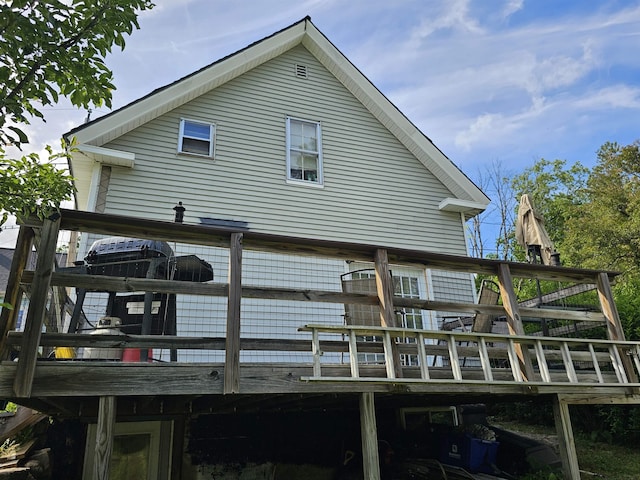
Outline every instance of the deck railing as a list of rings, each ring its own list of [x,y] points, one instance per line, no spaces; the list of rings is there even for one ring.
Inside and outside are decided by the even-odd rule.
[[[301,329],[312,334],[313,375],[302,379],[309,381],[325,381],[424,382],[513,383],[544,384],[570,384],[583,386],[631,384],[638,386],[637,380],[630,379],[622,359],[627,358],[632,360],[634,378],[640,373],[640,345],[636,342],[512,335],[507,336],[478,333],[448,332],[397,328],[307,325]],[[336,376],[334,363],[323,361],[323,348],[321,339],[338,338],[346,339],[348,351],[349,376]],[[368,369],[366,373],[360,371],[367,366],[359,357],[362,347],[370,347],[369,343],[358,339],[373,337],[382,339],[377,348],[382,348],[384,369]],[[404,377],[398,380],[395,375],[393,345],[402,345],[401,353],[404,357],[413,355],[417,360],[417,367],[403,367]],[[524,352],[532,359],[533,375],[526,379],[519,365],[518,351]],[[329,373],[323,374],[323,366],[325,371],[332,369]]]
[[[462,257],[380,246],[286,237],[212,226],[178,224],[127,217],[62,210],[61,218],[27,222],[23,225],[6,300],[16,305],[23,291],[28,292],[30,304],[23,332],[15,332],[16,310],[3,309],[0,319],[4,358],[13,347],[19,351],[14,386],[16,396],[29,397],[41,347],[77,347],[167,349],[172,351],[209,350],[224,352],[224,392],[238,392],[242,351],[294,352],[299,356],[291,362],[312,366],[312,373],[303,380],[409,382],[477,382],[588,385],[637,385],[639,371],[638,344],[625,341],[609,284],[613,273]],[[225,299],[225,334],[216,336],[124,335],[92,335],[43,330],[50,292],[62,297],[69,286],[88,291],[176,294]],[[164,279],[70,273],[52,269],[59,230],[160,240],[225,249],[229,268],[224,281],[202,283]],[[375,272],[375,293],[351,293],[333,290],[243,284],[243,251],[319,257],[372,264]],[[257,299],[266,301],[311,302],[318,304],[379,306],[380,326],[347,326],[338,315],[320,324],[298,323],[299,336],[250,338],[240,335],[243,319],[242,302]],[[394,296],[390,265],[403,265],[457,273],[493,276],[500,288],[501,304],[486,305],[468,302],[451,302]],[[514,278],[595,285],[600,303],[599,311],[578,311],[520,306],[514,287]],[[481,314],[503,317],[511,333],[504,335],[398,328],[396,309],[410,309],[455,313],[468,317]],[[565,323],[604,325],[609,340],[556,338],[525,334],[523,319],[529,317],[555,319]],[[38,262],[35,271],[25,269],[32,242],[38,237]],[[362,358],[361,353],[373,353],[384,361],[378,366]],[[337,366],[335,374],[326,374],[329,365]],[[348,375],[340,367],[345,355]],[[362,337],[372,337],[374,341],[364,342]],[[336,352],[333,356],[321,355],[325,352]]]

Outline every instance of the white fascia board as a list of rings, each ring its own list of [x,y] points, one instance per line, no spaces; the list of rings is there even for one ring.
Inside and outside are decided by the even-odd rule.
[[[485,210],[488,205],[488,202],[478,202],[449,197],[441,201],[439,205],[439,210],[448,212],[452,212],[471,213],[476,214],[481,212]]]
[[[328,70],[332,72],[371,113],[404,144],[406,148],[453,193],[479,204],[488,204],[490,199],[467,177],[414,125],[312,24],[308,21],[306,34],[302,43]]]
[[[91,145],[81,144],[74,147],[85,156],[95,161],[106,165],[119,166],[131,168],[134,168],[135,155],[134,153]]]
[[[125,107],[102,120],[97,121],[74,133],[78,143],[99,145],[103,145],[145,123],[184,104],[217,87],[278,56],[300,43],[304,33],[304,22],[265,39],[182,80]]]

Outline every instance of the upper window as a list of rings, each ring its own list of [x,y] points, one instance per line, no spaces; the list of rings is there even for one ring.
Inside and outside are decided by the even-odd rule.
[[[321,129],[319,122],[306,121],[293,118],[287,116],[287,179],[317,185],[323,185],[322,168]]]
[[[215,126],[212,124],[182,119],[180,123],[180,128],[178,152],[213,157],[214,149],[214,142]]]

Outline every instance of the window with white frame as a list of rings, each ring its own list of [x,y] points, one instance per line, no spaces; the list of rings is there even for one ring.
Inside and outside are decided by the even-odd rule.
[[[394,295],[406,298],[421,298],[421,290],[419,277],[417,272],[400,272],[394,271],[393,277]],[[396,309],[398,327],[420,329],[424,329],[423,313],[420,309],[409,308]],[[360,284],[359,289],[367,288],[366,293],[375,293],[375,271],[371,269],[364,269],[351,272],[351,281],[361,282],[365,280],[370,280],[369,287],[365,284]],[[368,306],[361,306],[356,313],[361,324],[379,326],[379,309]],[[385,361],[384,354],[372,353],[358,353],[358,362],[369,364],[381,364]],[[406,366],[420,364],[417,355],[408,355],[401,355],[402,364]],[[382,337],[367,336],[360,338],[364,341],[371,341],[382,342]],[[415,339],[410,337],[396,339],[399,343],[415,343]]]
[[[213,157],[214,152],[215,124],[183,119],[181,119],[179,137],[178,152],[204,156]]]
[[[287,117],[286,121],[287,149],[287,179],[298,182],[319,185],[323,185],[322,164],[321,133],[321,127],[319,122],[314,122]]]

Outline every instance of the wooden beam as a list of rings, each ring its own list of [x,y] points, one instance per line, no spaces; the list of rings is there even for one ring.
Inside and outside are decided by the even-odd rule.
[[[359,402],[360,408],[361,436],[362,445],[363,477],[369,480],[380,480],[380,472],[378,447],[377,428],[375,412],[375,400],[374,393],[361,393]]]
[[[225,360],[224,394],[235,393],[239,393],[240,389],[239,383],[240,371],[240,339],[242,287],[242,240],[243,236],[240,232],[231,234],[229,257],[229,289],[227,315],[226,347]]]
[[[514,335],[525,335],[524,329],[520,313],[516,294],[513,287],[513,281],[508,264],[501,263],[498,268],[498,282],[504,307],[507,314],[507,321],[510,333]],[[519,365],[524,381],[531,381],[533,378],[533,367],[529,353],[527,349],[523,349],[519,342],[515,347],[520,365]]]
[[[579,480],[581,479],[575,445],[571,423],[569,408],[568,404],[562,401],[558,395],[553,395],[553,408],[556,430],[559,442],[559,449],[564,476],[566,480]]]
[[[110,463],[112,454],[115,425],[116,407],[116,396],[102,396],[99,400],[98,417],[96,433],[96,446],[94,454],[94,467],[93,478],[96,480],[109,480],[110,472]]]
[[[550,383],[517,383],[501,369],[493,369],[493,382],[487,382],[481,368],[465,369],[464,381],[453,381],[449,367],[429,367],[430,379],[426,381],[420,378],[420,369],[414,366],[415,377],[399,379],[387,379],[385,368],[379,365],[360,365],[360,379],[352,379],[349,364],[322,366],[323,381],[305,381],[313,376],[313,364],[301,365],[267,363],[263,364],[242,364],[240,380],[243,395],[262,394],[301,394],[318,393],[343,394],[367,392],[408,395],[422,393],[437,395],[510,395],[528,398],[532,395],[561,394],[589,395],[594,398],[621,397],[632,394],[633,386],[615,383],[599,384],[595,378],[587,384],[570,384],[562,372],[557,374],[557,381]],[[41,362],[34,376],[32,398],[118,396],[146,396],[223,395],[224,364],[148,363],[125,363],[109,361],[73,361]],[[3,362],[0,372],[0,398],[14,399],[12,384],[16,369],[16,362]]]
[[[54,272],[50,282],[52,286],[78,287],[85,290],[119,292],[151,291],[161,293],[168,293],[224,297],[228,296],[228,285],[221,283],[202,283],[157,279],[149,279],[80,274],[63,272]],[[322,302],[323,303],[339,303],[365,305],[378,305],[379,301],[378,296],[359,293],[347,293],[331,291],[300,289],[244,286],[242,290],[243,298]],[[476,303],[450,302],[406,298],[393,296],[393,307],[401,307],[472,314],[487,314],[495,316],[505,316],[505,307],[498,305],[480,305]],[[576,311],[552,309],[520,308],[521,316],[544,316],[550,318],[580,322],[605,322],[605,316],[599,312]],[[34,271],[24,271],[21,282],[28,284],[33,281]]]
[[[62,209],[62,229],[66,230],[99,233],[109,235],[117,234],[139,238],[152,238],[157,240],[176,241],[211,246],[227,247],[229,235],[239,229],[201,225],[180,224],[125,216]],[[381,246],[292,237],[248,231],[244,231],[243,245],[245,250],[254,249],[274,252],[307,255],[325,255],[345,259],[369,261]],[[501,261],[396,248],[384,247],[388,253],[389,260],[393,263],[406,263],[436,269],[495,275],[499,264],[506,263]],[[516,262],[507,262],[514,276],[559,281],[572,281],[582,283],[593,283],[593,270],[531,264]],[[38,218],[30,218],[22,222],[26,225],[39,227],[42,223]],[[616,272],[606,272],[611,277],[616,277]]]
[[[29,397],[37,360],[39,343],[46,312],[46,303],[50,285],[50,281],[53,270],[60,222],[60,217],[53,220],[45,219],[43,226],[36,267],[36,272],[30,295],[30,303],[25,322],[24,334],[21,345],[14,384],[14,391],[17,397]]]
[[[5,341],[8,332],[16,328],[16,323],[22,299],[22,291],[20,288],[20,280],[25,269],[33,246],[34,236],[33,230],[29,227],[21,226],[18,234],[16,246],[13,256],[4,297],[4,302],[10,304],[12,309],[3,306],[0,315],[0,359],[7,359],[10,351],[6,348]]]
[[[611,288],[608,276],[602,273],[598,273],[596,283],[598,295],[603,313],[606,319],[608,335],[609,339],[616,341],[625,340],[625,336]],[[634,368],[632,361],[623,349],[618,349],[619,356],[629,382],[634,383],[638,383],[638,376]]]
[[[376,287],[378,296],[380,312],[380,322],[383,327],[396,327],[396,315],[394,311],[394,291],[387,253],[386,249],[377,249],[375,255],[375,267]],[[394,364],[390,366],[395,373],[395,378],[402,378],[403,376],[400,354],[397,349],[395,341],[389,343],[392,352],[386,352],[388,356],[387,364],[391,360]]]
[[[593,395],[587,393],[583,394],[568,395],[568,394],[559,396],[561,402],[571,405],[573,404],[578,405],[582,404],[587,405],[640,405],[640,395],[636,394],[618,395],[608,395],[604,396],[600,395]]]

